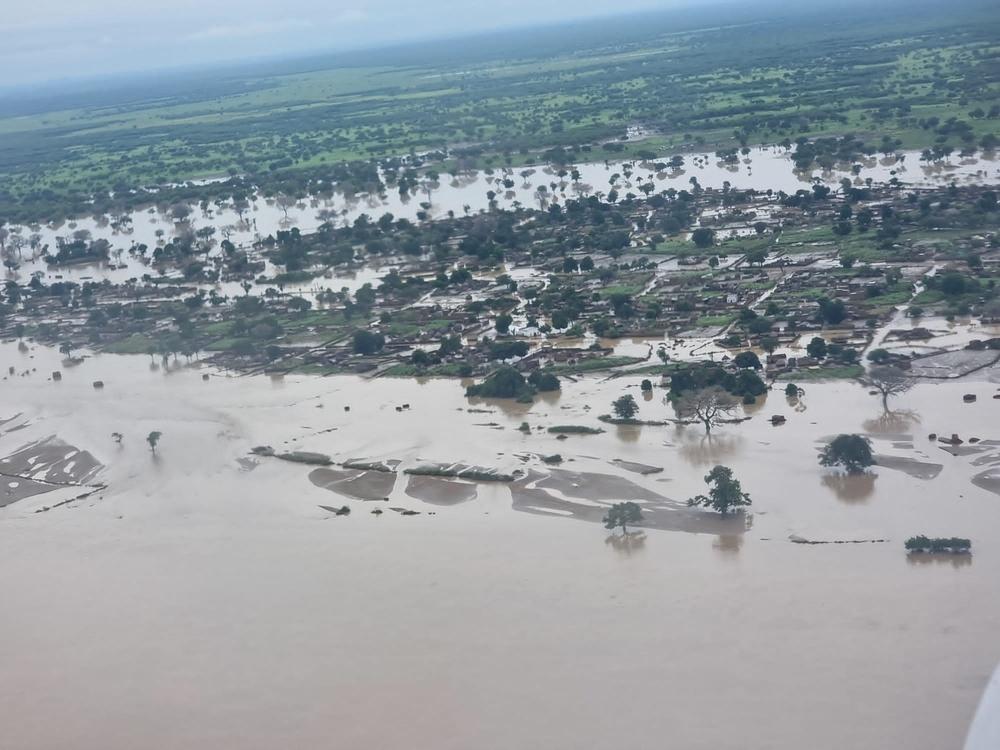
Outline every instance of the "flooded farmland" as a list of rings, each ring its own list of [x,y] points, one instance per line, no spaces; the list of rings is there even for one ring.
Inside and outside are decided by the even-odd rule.
[[[2,591],[0,655],[11,689],[0,711],[12,747],[272,747],[282,742],[360,747],[502,748],[531,746],[543,730],[548,747],[610,746],[624,723],[639,746],[667,736],[686,749],[749,746],[831,748],[952,747],[963,734],[1000,650],[994,636],[1000,626],[1000,488],[992,478],[1000,461],[1000,370],[989,368],[959,381],[920,384],[882,410],[880,399],[853,382],[807,383],[797,400],[776,389],[747,410],[750,420],[705,433],[691,426],[613,426],[596,420],[622,392],[635,392],[646,421],[670,417],[658,388],[649,401],[639,398],[639,376],[583,377],[529,404],[465,399],[459,381],[243,376],[194,365],[151,369],[148,356],[93,355],[69,369],[52,348],[0,345],[3,373],[0,455],[7,493],[14,474],[52,483],[50,490],[17,499],[0,510]],[[701,477],[719,461],[732,467],[755,502],[747,514],[723,520],[683,504],[705,488]],[[838,431],[869,434],[880,462],[870,476],[844,477],[817,466],[818,447]],[[907,558],[901,541],[914,534],[972,536],[974,556]],[[651,508],[652,525],[623,536],[596,523],[607,504],[624,498]],[[404,472],[430,464],[476,466],[513,477],[511,482],[416,476]],[[561,439],[546,428],[567,423],[606,431]],[[280,458],[278,454],[328,456],[329,469]],[[960,451],[927,437],[956,433],[965,441]],[[721,706],[711,722],[690,722],[710,704]],[[163,432],[154,454],[144,439],[153,430]],[[55,456],[48,439],[68,446]]]
[[[1000,181],[1000,168],[993,151],[946,163],[920,162],[920,152],[903,152],[897,156],[867,158],[852,168],[798,171],[786,149],[760,146],[734,163],[727,163],[710,154],[687,154],[684,167],[659,171],[650,162],[582,163],[559,170],[551,166],[439,174],[436,181],[426,179],[415,191],[402,194],[390,186],[382,195],[334,193],[332,197],[309,196],[283,207],[273,198],[256,195],[244,213],[238,214],[229,201],[200,208],[192,205],[183,222],[176,221],[169,206],[153,206],[130,214],[130,222],[122,228],[106,216],[15,228],[25,245],[20,258],[20,274],[41,273],[53,278],[77,281],[107,279],[117,284],[152,272],[147,260],[125,252],[137,244],[156,249],[180,232],[214,227],[216,240],[226,237],[237,246],[248,246],[281,230],[315,231],[324,221],[340,226],[352,223],[364,213],[374,220],[389,212],[397,219],[415,220],[424,213],[433,219],[497,209],[545,206],[588,195],[606,196],[614,189],[623,197],[628,193],[641,194],[644,185],[656,190],[690,190],[694,184],[718,190],[725,188],[783,191],[792,194],[817,182],[837,187],[844,178],[859,186],[886,183],[893,179],[914,187],[945,186],[951,184],[994,184]],[[111,262],[49,268],[42,255],[46,247],[53,253],[60,240],[82,231],[94,239],[106,239],[114,249]],[[333,276],[323,284],[335,289],[345,287],[352,291],[389,273],[390,266],[372,266]],[[223,294],[240,294],[238,282],[218,285]]]

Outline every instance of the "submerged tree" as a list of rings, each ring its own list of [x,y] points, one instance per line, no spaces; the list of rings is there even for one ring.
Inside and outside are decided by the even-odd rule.
[[[737,399],[721,387],[713,386],[683,393],[676,401],[675,408],[679,416],[683,419],[696,420],[704,425],[706,432],[710,434],[713,427],[732,417],[736,410],[738,405]]]
[[[146,440],[150,447],[152,452],[155,453],[157,445],[162,435],[162,433],[158,431],[151,431],[147,436]]]
[[[630,523],[634,524],[642,521],[642,514],[640,506],[634,502],[629,501],[614,504],[608,511],[603,520],[604,524],[606,528],[612,530],[620,526],[623,533],[627,533],[626,525]]]
[[[622,420],[630,420],[634,418],[639,408],[637,403],[631,394],[626,394],[615,400],[612,405],[614,412],[616,418]]]
[[[822,449],[819,458],[820,465],[831,467],[841,466],[850,474],[861,474],[867,468],[875,463],[871,447],[871,442],[868,438],[854,434],[841,434]]]
[[[708,507],[726,516],[730,510],[746,506],[750,506],[752,502],[749,494],[743,492],[740,482],[734,478],[732,469],[717,464],[703,479],[710,487],[708,495],[698,495],[688,500],[688,507],[701,506]]]
[[[888,399],[908,391],[914,384],[900,368],[891,366],[872,367],[866,379],[865,384],[878,391],[882,398],[883,408],[888,412]]]

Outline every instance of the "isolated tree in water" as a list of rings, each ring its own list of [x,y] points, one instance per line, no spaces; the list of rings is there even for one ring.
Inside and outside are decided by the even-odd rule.
[[[155,453],[157,445],[162,435],[162,433],[158,431],[152,431],[147,436],[146,440],[150,447],[152,452]]]
[[[732,469],[717,464],[703,479],[710,487],[708,495],[698,495],[688,500],[688,507],[701,506],[708,507],[726,516],[730,510],[741,507],[750,506],[752,502],[749,495],[743,491],[740,482],[733,477]]]
[[[872,452],[870,440],[860,435],[852,434],[841,434],[822,449],[819,458],[820,465],[831,467],[841,466],[850,474],[861,474],[867,468],[875,463]]]
[[[633,419],[637,412],[639,407],[634,398],[631,394],[626,394],[615,400],[612,404],[614,412],[616,418],[623,420],[629,420]]]
[[[872,367],[866,379],[865,384],[878,391],[882,398],[883,408],[888,412],[888,399],[893,396],[899,395],[907,391],[912,387],[913,383],[900,368],[889,366]]]
[[[627,533],[627,524],[634,524],[642,521],[642,513],[639,505],[634,502],[629,501],[614,504],[608,511],[603,520],[604,524],[606,528],[612,530],[620,526],[623,533]]]
[[[678,399],[675,405],[676,410],[681,419],[698,421],[704,425],[707,434],[711,433],[712,427],[732,417],[738,407],[738,401],[730,393],[719,387],[714,386],[683,393]]]

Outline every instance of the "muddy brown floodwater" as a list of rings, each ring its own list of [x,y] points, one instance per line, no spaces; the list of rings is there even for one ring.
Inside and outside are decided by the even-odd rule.
[[[3,746],[20,750],[302,747],[492,749],[645,747],[863,750],[958,747],[1000,653],[1000,500],[994,477],[1000,458],[1000,370],[989,368],[957,382],[922,383],[891,404],[899,415],[883,416],[879,400],[854,383],[808,384],[799,404],[775,390],[747,423],[720,428],[710,441],[692,427],[628,427],[558,440],[543,428],[560,424],[591,425],[623,391],[637,392],[641,376],[564,382],[564,393],[526,405],[466,402],[459,382],[295,377],[231,377],[198,367],[150,371],[148,357],[92,356],[51,382],[60,355],[38,346],[25,353],[0,344],[0,371],[18,373],[0,381],[0,458],[16,456],[8,474],[31,477],[22,460],[38,454],[64,487],[14,500],[0,510],[0,656],[6,687],[0,706]],[[847,478],[821,470],[815,459],[822,440],[835,433],[868,431],[886,464],[867,477]],[[723,520],[685,507],[684,499],[704,490],[702,476],[718,461],[731,466],[755,502],[749,515]],[[972,537],[973,557],[908,559],[901,543],[911,534]],[[632,498],[649,509],[650,525],[623,538],[596,523],[608,502]],[[450,461],[517,475],[513,482],[409,476],[405,469]],[[257,445],[327,454],[336,464],[322,469],[249,453]],[[652,421],[669,416],[657,393],[638,415]],[[966,439],[961,452],[927,438],[931,432]],[[144,440],[153,429],[163,433],[154,455]],[[107,488],[72,501],[95,482]],[[786,415],[788,423],[773,428],[771,414]],[[318,506],[352,508],[340,517]],[[558,467],[540,460],[559,452]]]

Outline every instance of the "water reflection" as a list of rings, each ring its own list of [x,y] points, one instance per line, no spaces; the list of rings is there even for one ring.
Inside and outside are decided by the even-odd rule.
[[[640,438],[642,430],[641,426],[627,425],[616,425],[616,437],[623,442],[630,443],[636,443]]]
[[[537,397],[538,401],[549,406],[553,406],[557,404],[561,395],[561,390],[557,390],[553,391],[544,391],[539,393]]]
[[[840,473],[834,474],[826,474],[822,476],[821,482],[823,486],[833,491],[839,500],[849,504],[863,503],[874,493],[876,474],[869,472],[853,475]]]
[[[742,408],[744,412],[748,417],[762,410],[766,403],[768,396],[768,392],[763,393],[765,394],[758,395],[753,403],[744,403]]]
[[[613,533],[606,537],[605,544],[610,546],[617,552],[627,557],[632,555],[644,549],[646,541],[646,534],[643,530],[621,534]]]
[[[863,426],[866,432],[877,435],[897,434],[906,433],[922,421],[919,414],[912,410],[896,410],[894,411],[885,411],[873,418],[864,421]]]
[[[971,566],[973,559],[973,554],[959,554],[943,553],[939,554],[925,553],[911,553],[907,555],[907,562],[912,566],[941,565],[950,565],[955,569]]]
[[[733,535],[719,535],[713,542],[713,549],[718,550],[721,557],[732,557],[738,554],[742,547],[744,542],[745,535],[741,534]]]
[[[786,401],[788,406],[798,413],[805,412],[808,408],[805,403],[804,398],[801,396],[786,396]]]
[[[743,443],[743,438],[737,435],[729,434],[707,434],[681,426],[676,429],[678,440],[678,450],[680,457],[693,466],[698,467],[718,464],[734,456]]]

